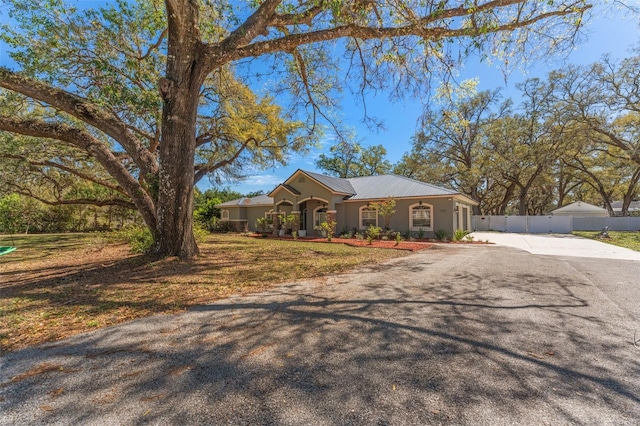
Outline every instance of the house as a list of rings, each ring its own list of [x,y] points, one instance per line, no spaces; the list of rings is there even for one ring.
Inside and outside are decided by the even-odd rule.
[[[372,203],[382,201],[390,197],[396,201],[395,213],[390,219],[390,229],[434,238],[434,231],[445,230],[451,235],[457,229],[471,229],[471,208],[478,203],[458,192],[411,179],[394,175],[385,175],[350,178],[332,177],[299,169],[268,194],[252,198],[245,198],[222,203],[217,206],[221,211],[221,221],[236,222],[238,230],[246,227],[251,230],[256,230],[256,220],[261,217],[272,219],[275,227],[279,229],[278,214],[297,215],[301,234],[311,235],[321,223],[330,220],[336,221],[336,234],[351,230],[365,230],[372,225],[383,227],[385,222],[372,207]]]
[[[636,200],[632,200],[634,201],[631,201],[628,207],[628,214],[632,215],[636,215],[640,214],[640,201]],[[611,205],[613,212],[618,213],[616,214],[621,215],[623,202],[621,201],[617,201],[619,202],[613,202]]]
[[[552,211],[551,210],[551,214],[555,216],[571,216],[579,218],[596,217],[608,217],[609,215],[608,211],[605,209],[582,201],[578,201],[559,208]]]

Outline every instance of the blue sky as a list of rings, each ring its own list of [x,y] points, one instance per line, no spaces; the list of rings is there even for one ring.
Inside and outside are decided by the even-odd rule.
[[[615,58],[622,58],[629,55],[629,50],[635,46],[640,46],[640,16],[634,15],[626,9],[614,9],[609,1],[609,7],[606,11],[595,9],[593,14],[586,27],[586,39],[571,52],[567,54],[529,65],[526,70],[512,69],[506,81],[502,71],[496,67],[475,61],[468,62],[464,69],[460,70],[460,80],[479,78],[478,90],[487,90],[501,87],[504,97],[516,98],[515,84],[529,78],[536,77],[545,78],[550,71],[561,68],[565,64],[587,64],[597,61],[605,54],[610,54]],[[389,102],[388,94],[380,93],[375,97],[367,97],[367,110],[370,115],[383,119],[385,130],[380,132],[371,130],[361,123],[363,113],[362,106],[345,96],[343,104],[343,121],[357,130],[357,138],[365,146],[382,144],[388,150],[388,159],[393,163],[397,162],[403,154],[411,149],[411,139],[416,129],[416,123],[423,109],[421,99],[408,99],[393,103]],[[242,193],[247,193],[262,190],[268,192],[288,177],[298,168],[311,171],[324,172],[315,167],[315,161],[322,152],[326,152],[335,141],[330,134],[321,141],[321,148],[313,150],[304,156],[296,155],[292,156],[287,165],[253,172],[245,181],[224,185]],[[203,189],[208,188],[208,181],[198,185]],[[639,7],[638,0],[626,2]]]
[[[516,68],[511,70],[507,80],[500,69],[475,61],[470,61],[460,70],[459,81],[477,77],[479,81],[478,90],[487,90],[501,87],[504,96],[514,98],[517,92],[515,88],[517,83],[531,77],[545,78],[547,73],[568,63],[577,64],[588,64],[598,60],[605,54],[610,54],[615,58],[622,58],[628,55],[630,47],[640,46],[640,16],[632,14],[627,8],[615,8],[615,0],[607,0],[606,12],[600,5],[595,8],[586,27],[586,40],[575,47],[573,51],[561,57],[548,58],[544,63],[540,62],[528,65],[526,72]],[[354,128],[357,133],[357,138],[363,146],[382,144],[388,151],[388,159],[393,163],[397,162],[403,154],[411,149],[411,139],[415,132],[417,122],[423,109],[423,99],[406,99],[394,103],[390,102],[388,93],[378,93],[376,97],[370,96],[366,98],[368,115],[383,119],[385,131],[372,131],[362,123],[363,113],[362,105],[345,94],[341,118],[345,124]],[[250,172],[246,181],[222,184],[242,193],[247,193],[261,190],[268,192],[299,168],[314,171],[323,172],[315,168],[315,162],[322,152],[326,152],[335,142],[335,138],[329,133],[321,142],[321,146],[305,155],[294,155],[288,160],[288,165]],[[4,51],[5,46],[0,43],[0,65],[8,65],[9,59]],[[203,190],[212,186],[206,178],[197,185]],[[640,8],[640,0],[624,0],[628,4]],[[101,0],[84,3],[93,6],[104,4],[109,1]],[[7,22],[7,16],[0,11],[0,22]],[[591,3],[602,4],[601,0],[595,0]],[[84,1],[80,0],[76,3],[82,5]]]

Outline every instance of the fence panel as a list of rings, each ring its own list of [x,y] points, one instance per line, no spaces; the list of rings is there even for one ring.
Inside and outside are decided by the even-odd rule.
[[[490,230],[503,232],[507,232],[507,216],[493,216],[489,215],[483,216],[478,216],[474,215],[472,218],[472,228],[477,231],[488,231]]]
[[[527,216],[507,216],[507,232],[520,233],[527,233]]]
[[[529,216],[528,231],[530,233],[572,233],[572,216],[551,216]]]
[[[577,231],[600,231],[606,226],[608,226],[610,230],[619,231],[636,231],[640,230],[640,217],[607,217],[605,218],[574,218],[574,222],[573,229]]]
[[[491,230],[503,232],[526,233],[571,233],[573,229],[574,218],[570,216],[495,216],[487,215],[485,216],[472,216],[472,228],[476,231],[487,231]]]

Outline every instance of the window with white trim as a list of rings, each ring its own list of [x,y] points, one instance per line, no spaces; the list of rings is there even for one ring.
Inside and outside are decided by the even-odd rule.
[[[318,227],[322,223],[327,221],[327,211],[328,209],[324,207],[321,207],[314,210],[314,227]]]
[[[372,226],[378,226],[378,213],[376,209],[365,205],[365,206],[360,207],[359,212],[360,212],[359,223],[361,229],[368,228]]]
[[[410,227],[412,231],[427,230],[433,230],[433,206],[426,204],[415,204],[410,206],[409,211]]]
[[[222,210],[221,213],[221,220],[229,220],[230,215],[229,214],[229,210]]]

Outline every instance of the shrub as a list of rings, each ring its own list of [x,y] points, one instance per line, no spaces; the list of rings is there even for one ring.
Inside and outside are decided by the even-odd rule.
[[[380,227],[375,226],[371,226],[367,229],[366,234],[366,238],[369,244],[371,245],[373,240],[380,235],[381,229]]]
[[[196,223],[194,223],[194,235],[195,239],[198,244],[201,244],[205,242],[210,233],[207,228]]]
[[[439,230],[435,231],[435,236],[436,240],[441,241],[445,241],[449,239],[449,235],[447,231],[443,229],[437,229]]]
[[[322,222],[319,227],[322,230],[326,232],[327,240],[329,242],[333,241],[332,240],[333,235],[335,231],[336,223],[333,219],[328,221]]]
[[[153,244],[153,239],[151,233],[147,227],[137,226],[125,228],[117,233],[119,239],[123,240],[130,245],[131,251],[133,253],[145,253],[149,251]]]
[[[469,231],[460,229],[456,229],[453,235],[453,241],[458,242],[456,241],[460,241],[466,237],[469,233]]]
[[[421,228],[419,228],[418,234],[418,238],[421,239],[424,237],[424,230]]]
[[[402,241],[402,237],[400,232],[397,232],[395,236],[395,246],[398,246],[401,241]]]

